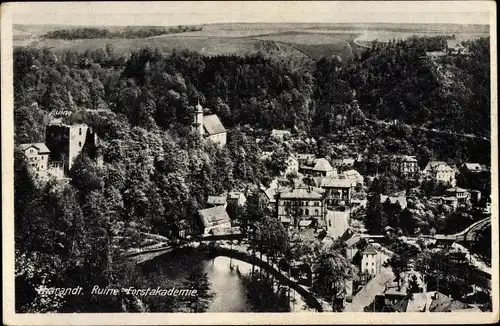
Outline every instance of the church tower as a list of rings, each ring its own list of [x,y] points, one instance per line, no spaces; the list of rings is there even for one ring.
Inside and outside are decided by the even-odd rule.
[[[200,136],[203,136],[204,132],[203,121],[203,109],[199,102],[198,98],[198,103],[195,108],[194,117],[192,126],[192,130],[199,133]]]

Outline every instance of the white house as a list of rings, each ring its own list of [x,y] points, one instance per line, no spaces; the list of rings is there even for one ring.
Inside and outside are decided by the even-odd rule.
[[[384,263],[388,261],[393,254],[393,253],[377,243],[369,243],[365,249],[362,254],[361,273],[366,272],[372,275],[376,275],[376,274],[380,273],[382,267]]]

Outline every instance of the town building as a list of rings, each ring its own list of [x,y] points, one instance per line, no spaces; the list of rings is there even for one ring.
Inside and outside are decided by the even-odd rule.
[[[324,220],[320,219],[318,224],[323,227],[327,233],[327,237],[328,236],[335,240],[340,238],[345,232],[349,227],[350,212],[347,210],[340,211],[338,210],[333,210],[325,209]]]
[[[192,130],[197,133],[202,137],[206,138],[220,146],[225,146],[227,142],[227,130],[226,130],[216,114],[204,116],[203,107],[198,103],[195,108],[194,119],[192,125]]]
[[[383,266],[390,258],[394,254],[379,244],[370,242],[362,252],[361,269],[361,273],[367,273],[371,275],[375,275],[380,273]]]
[[[351,202],[352,192],[350,180],[337,178],[329,177],[315,177],[314,179],[316,186],[325,190],[325,205],[330,206],[336,206],[343,202],[347,205]]]
[[[362,253],[361,272],[363,273],[367,273],[371,275],[375,275],[379,273],[382,265],[381,258],[379,253],[371,243],[369,243]]]
[[[446,193],[448,197],[456,197],[459,205],[464,204],[468,202],[470,198],[470,193],[466,190],[459,187],[454,187],[446,190]]]
[[[20,144],[19,147],[23,153],[25,157],[27,165],[30,169],[30,170],[36,174],[37,172],[47,170],[48,168],[49,157],[50,151],[47,146],[43,143],[28,143],[24,144]]]
[[[478,163],[465,163],[461,166],[460,171],[463,173],[474,173],[489,172],[489,170],[486,165],[482,165]]]
[[[271,136],[282,140],[286,137],[290,137],[291,136],[291,132],[288,130],[284,130],[272,129],[271,134]]]
[[[422,172],[426,176],[440,183],[450,184],[452,186],[456,186],[456,171],[451,167],[447,163],[439,161],[430,161],[426,166]]]
[[[391,159],[390,169],[394,172],[400,175],[410,176],[415,176],[419,171],[418,163],[417,159],[413,156],[403,155],[394,155]]]
[[[217,235],[228,234],[231,229],[231,221],[229,216],[226,211],[225,207],[221,205],[217,206],[200,210],[198,212],[201,222],[203,230],[203,234],[208,235]]]
[[[208,196],[207,201],[207,205],[214,206],[221,206],[226,207],[227,205],[227,200],[226,196]]]
[[[297,226],[300,220],[313,218],[320,219],[324,219],[323,195],[321,189],[316,188],[302,184],[294,184],[293,187],[288,187],[276,193],[277,217],[283,224]]]
[[[286,161],[286,166],[285,170],[283,174],[286,175],[290,173],[298,173],[299,169],[299,163],[297,159],[292,155],[289,155]]]
[[[240,206],[244,206],[246,202],[246,197],[244,193],[239,191],[232,191],[227,194],[227,201],[228,205]]]
[[[312,165],[315,159],[316,159],[316,155],[314,154],[300,153],[302,154],[296,154],[296,157],[299,163],[299,166],[306,165]]]
[[[341,177],[346,179],[350,182],[351,186],[354,190],[357,186],[363,186],[364,183],[364,179],[362,175],[357,171],[353,169],[351,169],[346,171],[342,172]]]
[[[322,158],[314,160],[314,165],[312,168],[312,175],[315,176],[333,177],[337,175],[337,170],[332,167],[328,161],[324,158]]]
[[[458,202],[457,197],[451,196],[433,196],[435,197],[431,197],[431,199],[441,205],[445,205],[449,206],[454,210],[456,210],[458,206]]]
[[[243,192],[235,191],[233,191],[226,194],[220,194],[226,198],[227,206],[226,208],[228,213],[233,219],[239,217],[238,214],[238,208],[240,208],[244,206],[246,202],[246,197]]]

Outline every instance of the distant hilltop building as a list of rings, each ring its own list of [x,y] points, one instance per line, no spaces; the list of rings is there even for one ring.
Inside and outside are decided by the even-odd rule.
[[[451,39],[447,39],[446,42],[447,42],[446,47],[447,53],[454,54],[465,54],[467,53],[467,49],[460,43],[462,43],[459,39],[455,38]]]
[[[209,139],[220,146],[225,146],[227,141],[227,132],[223,125],[216,114],[204,116],[203,111],[203,107],[198,103],[195,108],[195,112],[192,126],[192,130],[197,133],[201,136]]]

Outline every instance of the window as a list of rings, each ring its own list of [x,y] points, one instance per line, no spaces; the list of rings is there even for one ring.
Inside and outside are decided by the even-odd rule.
[[[30,149],[30,153],[33,153],[33,149]]]
[[[319,215],[319,210],[317,209],[315,209],[315,214],[316,216]]]
[[[374,266],[374,262],[372,262],[372,266]]]
[[[300,209],[300,215],[304,215],[304,210],[302,209]]]
[[[329,225],[331,228],[332,225],[331,220],[329,220]]]
[[[79,135],[82,135],[82,128],[79,128]]]
[[[305,215],[309,215],[309,211],[307,208],[305,211]]]
[[[79,147],[82,147],[82,143],[80,142],[78,143]]]

